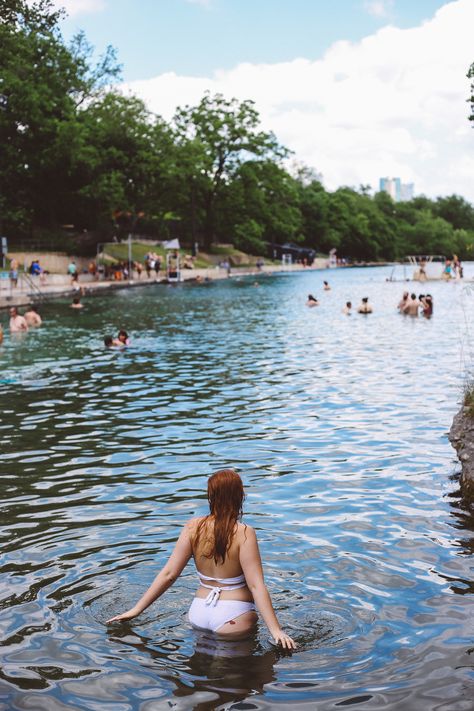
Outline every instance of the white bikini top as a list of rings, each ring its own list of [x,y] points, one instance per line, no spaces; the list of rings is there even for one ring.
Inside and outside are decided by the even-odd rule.
[[[206,604],[215,606],[222,591],[239,589],[246,586],[246,582],[244,574],[230,578],[220,578],[204,575],[198,569],[197,571],[201,586],[211,590],[205,600]],[[218,586],[209,585],[203,582],[205,580],[212,580],[225,585],[224,589]]]

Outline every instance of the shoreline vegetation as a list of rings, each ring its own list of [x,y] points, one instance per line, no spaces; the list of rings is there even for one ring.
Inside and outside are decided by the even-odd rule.
[[[463,260],[474,258],[474,206],[458,195],[433,199],[421,195],[408,202],[394,202],[386,192],[375,192],[367,185],[326,190],[318,170],[291,160],[291,153],[271,131],[263,130],[254,102],[206,93],[196,105],[178,108],[170,121],[151,113],[139,98],[121,93],[120,70],[115,51],[109,46],[97,64],[93,63],[94,50],[81,32],[68,44],[61,35],[59,24],[62,14],[47,0],[35,3],[16,0],[3,15],[0,25],[0,64],[4,81],[0,102],[0,141],[3,148],[0,194],[0,234],[7,237],[10,251],[59,251],[91,257],[99,243],[122,240],[130,233],[156,240],[178,239],[189,252],[196,245],[205,252],[224,242],[244,252],[272,257],[272,247],[290,242],[324,255],[334,249],[341,258],[368,262],[401,260],[406,254],[456,254]]]

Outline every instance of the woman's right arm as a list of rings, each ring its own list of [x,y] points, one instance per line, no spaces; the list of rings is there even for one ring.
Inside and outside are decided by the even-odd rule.
[[[129,620],[137,616],[147,608],[171,586],[179,576],[192,555],[192,548],[189,529],[190,523],[189,522],[184,527],[177,541],[174,549],[170,557],[164,567],[158,574],[153,582],[134,607],[124,613],[117,615],[106,621],[106,625],[112,622]]]
[[[290,649],[294,649],[296,645],[293,639],[283,632],[277,618],[266,586],[264,580],[263,572],[258,544],[254,529],[246,525],[243,537],[244,539],[240,546],[239,559],[246,581],[248,587],[254,599],[256,606],[272,636],[276,643],[280,643],[285,648]]]

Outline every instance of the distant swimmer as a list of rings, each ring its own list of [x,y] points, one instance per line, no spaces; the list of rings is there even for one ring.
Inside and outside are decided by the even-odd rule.
[[[316,297],[315,297],[311,294],[309,294],[308,297],[306,304],[307,306],[311,307],[318,306],[319,304],[319,302]]]
[[[400,313],[404,313],[405,311],[405,306],[407,305],[409,297],[409,292],[405,291],[403,294],[402,298],[398,304],[398,309]]]
[[[32,306],[25,312],[24,317],[29,328],[30,327],[39,327],[42,323],[42,319],[37,310],[36,306]]]
[[[361,303],[358,308],[358,313],[363,314],[368,314],[373,312],[373,308],[372,307],[368,302],[368,297],[364,297],[363,299],[362,297]]]
[[[121,347],[123,346],[122,342],[117,339],[109,335],[104,337],[104,345],[109,348],[112,347]]]
[[[74,297],[72,302],[70,305],[71,308],[78,309],[82,309],[83,307],[83,303],[82,305],[80,297]]]
[[[433,297],[429,294],[424,296],[420,296],[420,301],[422,308],[422,315],[426,318],[430,318],[433,314]]]
[[[332,289],[327,281],[323,281],[323,289],[327,291],[330,290]]]
[[[130,345],[130,340],[128,334],[124,329],[120,330],[118,334],[117,339],[113,339],[118,341],[118,345],[126,346]]]
[[[410,298],[408,299],[406,304],[404,308],[404,312],[408,315],[413,317],[417,317],[419,309],[421,305],[415,293],[412,293]]]
[[[342,311],[344,313],[342,314],[351,315],[352,313],[352,302],[348,301]]]
[[[10,309],[10,320],[9,324],[10,332],[13,333],[28,332],[28,325],[24,317],[19,314],[15,306]]]

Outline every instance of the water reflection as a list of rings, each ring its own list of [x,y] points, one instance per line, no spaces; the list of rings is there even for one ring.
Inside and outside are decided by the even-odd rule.
[[[275,680],[274,665],[284,653],[271,649],[262,649],[256,636],[240,642],[232,642],[220,640],[213,636],[195,631],[191,632],[193,651],[189,657],[181,653],[179,645],[170,641],[159,643],[131,629],[125,629],[120,633],[108,632],[112,648],[118,645],[122,651],[124,645],[133,648],[142,659],[146,655],[151,661],[150,669],[161,678],[174,680],[173,697],[187,700],[185,707],[203,711],[214,708],[217,700],[221,704],[235,703],[248,697],[262,692],[265,685]]]

